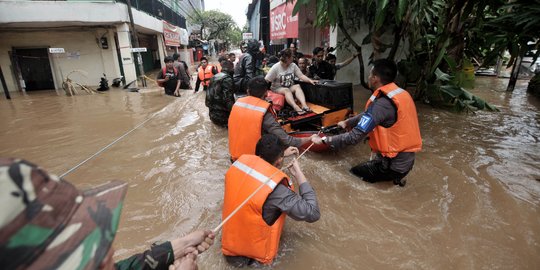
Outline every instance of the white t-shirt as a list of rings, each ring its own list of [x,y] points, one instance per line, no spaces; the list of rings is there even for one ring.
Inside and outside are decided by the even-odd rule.
[[[279,62],[272,66],[272,67],[269,71],[265,77],[266,80],[271,82],[271,90],[275,90],[282,87],[288,88],[294,84],[294,80],[295,76],[299,78],[304,74],[301,71],[295,63],[291,63],[286,69],[283,67],[282,62]]]

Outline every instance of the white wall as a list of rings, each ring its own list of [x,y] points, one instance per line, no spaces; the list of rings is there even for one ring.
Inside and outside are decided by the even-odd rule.
[[[82,70],[84,75],[80,73],[74,73],[69,77],[79,83],[93,86],[98,85],[102,73],[106,73],[109,79],[120,76],[113,34],[115,29],[88,29],[87,30],[52,32],[54,31],[17,33],[14,32],[2,33],[3,38],[0,44],[0,64],[5,77],[8,89],[12,91],[18,91],[12,70],[8,52],[14,48],[45,48],[49,47],[56,48],[64,48],[66,53],[62,54],[49,54],[50,61],[56,88],[61,89],[62,75],[65,79],[69,72],[76,70]],[[109,49],[102,49],[96,40],[104,34],[108,37]],[[78,57],[74,55],[70,58],[68,54],[77,54],[81,55]]]
[[[53,22],[57,23],[62,22],[96,22],[100,23],[105,22],[112,22],[129,21],[126,5],[113,3],[70,2],[62,1],[0,1],[0,23],[20,22]]]
[[[336,80],[348,82],[352,82],[354,84],[360,84],[360,67],[357,59],[354,59],[350,64],[337,72]],[[373,52],[372,46],[370,44],[362,46],[362,52],[365,70],[364,77],[367,81],[371,67],[370,62],[370,57]],[[344,49],[336,51],[337,62],[342,62],[351,56],[355,49],[351,46],[348,50]],[[368,28],[365,24],[360,27],[364,30],[354,33],[350,33],[356,42],[360,45],[364,38],[368,33]],[[401,59],[405,58],[406,48],[407,47],[402,43],[396,54],[396,59]],[[389,34],[382,37],[382,42],[386,44],[391,44],[393,41],[393,35]],[[345,37],[339,29],[337,31],[337,37],[336,41],[338,42]],[[390,51],[389,47],[379,58],[383,58],[387,56]]]
[[[0,1],[0,52],[0,62],[8,87],[12,91],[17,91],[8,53],[14,47],[47,47],[64,48],[67,53],[63,54],[51,56],[51,66],[56,87],[60,89],[62,80],[71,70],[79,69],[88,72],[87,77],[75,74],[71,78],[82,84],[97,85],[102,73],[106,73],[109,79],[120,76],[120,72],[114,39],[115,26],[120,25],[126,25],[129,21],[127,6],[113,1],[107,2],[45,1]],[[155,34],[163,32],[163,25],[162,21],[137,10],[132,9],[134,21],[139,32]],[[135,79],[135,68],[133,64],[123,65],[127,80]],[[109,49],[103,51],[95,40],[104,34],[108,39]],[[122,59],[133,58],[132,54],[129,50],[131,44],[127,43],[122,45]],[[80,51],[80,59],[68,59],[66,54]],[[17,30],[10,30],[15,26]]]

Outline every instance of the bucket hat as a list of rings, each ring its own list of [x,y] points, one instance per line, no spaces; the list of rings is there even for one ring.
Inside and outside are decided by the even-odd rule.
[[[80,191],[70,183],[53,175],[26,160],[7,158],[0,158],[0,204],[3,208],[0,212],[0,264],[3,269],[96,269],[107,254],[116,233],[125,194],[127,190],[127,184],[120,181],[113,181],[91,189]]]

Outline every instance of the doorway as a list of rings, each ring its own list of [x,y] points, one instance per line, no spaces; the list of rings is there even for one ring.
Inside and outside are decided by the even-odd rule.
[[[45,90],[55,89],[52,73],[48,52],[47,48],[30,48],[28,49],[14,49],[14,57],[16,60],[26,87],[26,91]]]

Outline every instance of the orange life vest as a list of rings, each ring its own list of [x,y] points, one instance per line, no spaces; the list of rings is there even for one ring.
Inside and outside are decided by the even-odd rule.
[[[267,111],[270,105],[267,101],[252,96],[248,96],[238,99],[235,103],[232,108],[228,121],[229,151],[233,161],[244,154],[249,154],[254,155],[257,142],[262,137],[262,124],[264,115]]]
[[[209,64],[208,64],[204,70],[202,67],[199,67],[198,70],[198,77],[202,83],[203,86],[209,86],[210,82],[210,80],[213,76],[214,75],[212,72],[213,66]]]
[[[224,224],[222,235],[222,251],[225,256],[243,256],[255,259],[264,264],[270,264],[277,254],[281,233],[284,225],[286,214],[282,213],[273,225],[269,226],[262,217],[263,206],[268,196],[278,184],[282,183],[292,190],[294,189],[287,175],[257,156],[253,155],[243,155],[230,167],[225,176],[225,186],[222,219],[224,219],[258,188],[264,185],[241,209]]]
[[[422,147],[422,140],[419,127],[417,113],[413,99],[408,92],[400,88],[394,83],[390,83],[381,87],[374,92],[366,104],[366,111],[371,104],[381,93],[390,98],[397,108],[397,117],[396,121],[391,127],[387,128],[380,126],[376,126],[374,130],[369,134],[370,138],[369,143],[372,151],[381,153],[383,156],[393,158],[400,152],[419,152]]]

